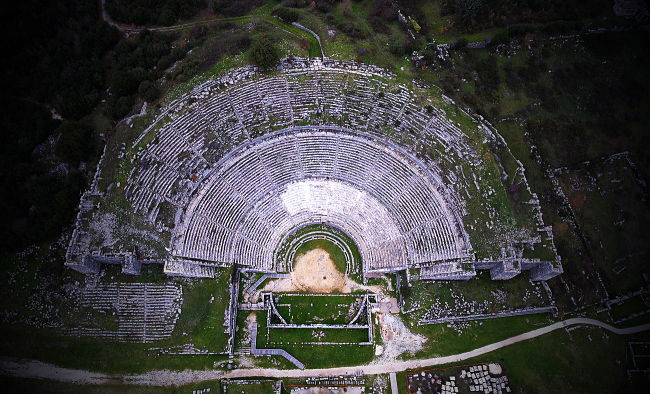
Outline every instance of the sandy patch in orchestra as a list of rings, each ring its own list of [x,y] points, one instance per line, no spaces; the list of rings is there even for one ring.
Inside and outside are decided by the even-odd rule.
[[[301,292],[320,293],[349,293],[359,290],[366,290],[374,292],[379,292],[382,290],[377,286],[366,286],[359,284],[352,280],[338,269],[332,259],[328,252],[320,248],[316,248],[297,256],[290,278],[273,280],[267,283],[260,291],[263,292],[293,292],[297,291]]]

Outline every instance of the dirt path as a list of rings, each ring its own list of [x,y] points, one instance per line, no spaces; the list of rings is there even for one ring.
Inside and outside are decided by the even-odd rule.
[[[130,25],[113,20],[107,12],[105,8],[105,0],[101,0],[101,7],[102,19],[108,24],[119,30],[123,34],[127,36],[138,33],[144,30],[163,32],[171,32],[220,21],[224,22],[247,21],[254,19],[252,15],[246,15],[234,17],[222,17],[212,16],[187,22],[169,26],[155,26],[147,27]],[[298,27],[287,23],[277,18],[270,15],[255,15],[259,20],[283,31],[300,39],[306,39],[310,44],[310,56],[315,57],[325,57],[319,37],[315,33],[303,26]],[[317,48],[312,51],[312,47]]]
[[[599,327],[619,335],[633,334],[650,330],[650,324],[626,328],[617,328],[597,320],[582,318],[574,318],[562,321],[466,352],[448,356],[361,366],[320,369],[290,370],[264,369],[240,369],[228,372],[212,370],[200,371],[191,370],[177,371],[159,370],[136,375],[106,374],[58,367],[54,365],[31,360],[21,360],[10,358],[0,358],[0,374],[21,378],[44,379],[80,384],[121,384],[167,386],[178,386],[223,378],[233,378],[257,376],[281,378],[296,377],[346,375],[363,374],[370,375],[401,371],[458,362],[486,354],[493,351],[516,343],[537,337],[553,331],[575,325],[589,325]]]
[[[118,22],[112,19],[106,10],[105,4],[105,0],[101,0],[101,7],[102,17],[105,22],[119,30],[121,32],[127,35],[137,33],[144,30],[168,32],[187,28],[193,26],[205,24],[221,20],[228,19],[232,20],[238,18],[219,18],[215,17],[193,21],[185,23],[168,26],[146,27],[136,26]]]

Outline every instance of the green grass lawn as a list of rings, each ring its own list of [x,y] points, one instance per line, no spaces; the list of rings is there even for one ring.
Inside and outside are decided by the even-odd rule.
[[[364,346],[352,345],[342,348],[341,345],[315,345],[311,346],[303,345],[288,345],[281,347],[302,362],[306,368],[328,368],[338,366],[350,366],[361,365],[369,363],[374,356],[374,346]]]
[[[408,311],[418,306],[418,308],[407,315],[407,320],[414,323],[423,316],[426,311],[431,309],[435,302],[441,304],[448,303],[445,307],[452,315],[471,314],[463,304],[463,302],[474,302],[479,310],[473,313],[492,313],[505,310],[523,309],[529,307],[537,307],[551,305],[546,293],[539,285],[533,284],[528,280],[528,274],[524,273],[507,281],[491,281],[488,271],[479,271],[477,276],[467,281],[452,281],[444,282],[428,281],[413,281],[411,287],[404,294],[404,309]]]
[[[441,324],[411,327],[410,329],[415,333],[423,335],[428,338],[423,348],[413,356],[406,356],[410,358],[425,358],[449,355],[464,352],[520,334],[552,323],[548,315],[529,315],[527,316],[520,316],[485,320],[475,323],[471,327],[463,328],[462,333],[459,333],[445,324]]]
[[[180,316],[174,330],[174,335],[181,337],[186,333],[190,337],[185,340],[191,340],[197,347],[215,352],[222,352],[226,350],[228,336],[224,331],[224,321],[230,300],[229,287],[232,280],[232,268],[220,270],[217,278],[213,280],[209,279],[202,279],[193,281],[184,287],[183,304]]]
[[[308,296],[296,296],[277,294],[276,308],[289,324],[348,324],[357,313],[362,304],[363,297],[344,295]]]
[[[369,341],[367,328],[361,329],[346,329],[310,328],[271,328],[269,334],[269,344],[284,349],[286,344],[298,345],[312,342],[321,343],[333,343],[348,344],[365,342]],[[310,347],[312,345],[304,345]]]
[[[486,362],[495,362],[501,364],[514,392],[529,393],[555,393],[560,392],[583,393],[600,393],[631,392],[625,371],[628,366],[625,347],[625,341],[631,337],[615,335],[596,328],[582,328],[571,331],[570,335],[561,330],[527,341],[518,343],[476,358],[463,361],[462,364],[468,365]],[[397,378],[401,393],[406,393],[406,373],[400,373]],[[449,366],[435,366],[431,368],[444,368]]]

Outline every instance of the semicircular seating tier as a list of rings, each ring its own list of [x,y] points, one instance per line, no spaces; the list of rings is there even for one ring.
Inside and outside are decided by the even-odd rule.
[[[425,106],[404,86],[389,83],[385,71],[371,66],[327,60],[320,63],[296,59],[291,63],[284,61],[282,74],[261,77],[252,67],[240,69],[219,79],[209,80],[169,106],[141,136],[135,145],[144,147],[138,155],[127,189],[127,195],[136,211],[146,215],[155,222],[161,202],[166,201],[179,208],[187,204],[187,197],[225,154],[244,142],[276,130],[304,125],[334,125],[349,129],[362,131],[390,140],[415,152],[423,150],[439,153],[433,155],[435,162],[429,159],[427,165],[434,167],[456,168],[459,157],[471,162],[479,157],[467,143],[464,133],[446,117],[443,111],[432,106]],[[449,198],[456,198],[456,206],[461,207],[463,202],[458,193],[452,193]],[[450,171],[446,177],[455,177]]]
[[[263,137],[245,144],[227,156],[204,180],[193,196],[173,234],[172,253],[176,258],[221,264],[231,264],[266,271],[288,271],[290,267],[278,266],[273,254],[285,235],[301,225],[312,223],[328,223],[345,231],[358,245],[365,271],[389,271],[436,262],[466,258],[469,253],[469,242],[459,217],[446,199],[441,182],[414,158],[391,144],[366,134],[337,131],[325,127],[289,129]]]
[[[249,66],[233,70],[220,77],[210,79],[162,107],[155,120],[139,136],[128,151],[118,153],[121,170],[130,169],[124,188],[135,222],[125,224],[106,238],[95,199],[102,199],[94,181],[93,191],[84,194],[66,256],[67,265],[82,272],[98,272],[100,263],[122,264],[124,273],[138,273],[141,260],[166,261],[164,271],[170,275],[213,277],[217,266],[234,264],[266,270],[283,270],[269,259],[282,233],[305,221],[327,220],[348,232],[364,251],[365,271],[420,266],[420,279],[469,279],[477,269],[490,269],[493,278],[506,279],[518,274],[522,268],[534,270],[533,278],[549,278],[562,271],[558,263],[530,259],[519,265],[525,247],[552,239],[542,220],[536,195],[530,198],[536,228],[503,235],[496,224],[505,222],[501,212],[483,200],[494,193],[493,185],[476,178],[486,167],[482,144],[496,139],[489,129],[477,121],[477,133],[463,132],[454,119],[454,102],[432,98],[420,86],[412,89],[396,81],[393,74],[371,65],[325,59],[284,59],[278,72],[264,74]],[[475,237],[483,227],[492,229],[489,237],[498,237],[501,253],[478,261],[469,257],[471,247],[460,218]],[[346,205],[332,196],[356,195],[354,204]],[[480,207],[482,215],[468,215],[470,206],[475,212]],[[485,250],[485,239],[473,242]],[[518,176],[523,177],[523,167],[519,164]]]

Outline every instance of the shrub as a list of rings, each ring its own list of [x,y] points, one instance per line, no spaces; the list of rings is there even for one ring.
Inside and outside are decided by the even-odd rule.
[[[132,94],[136,91],[142,80],[146,79],[147,73],[143,68],[136,68],[131,70],[119,72],[113,77],[111,88],[112,93],[118,96],[127,96]]]
[[[267,37],[262,37],[253,42],[249,52],[249,60],[261,69],[270,69],[278,63],[279,59],[278,51],[272,41]]]
[[[393,21],[397,19],[397,10],[394,5],[390,0],[374,0],[371,9],[371,15],[373,15],[387,21]]]
[[[483,6],[482,0],[456,0],[455,3],[456,12],[463,20],[467,21],[472,20],[478,16]]]
[[[508,34],[507,29],[503,29],[503,30],[498,31],[491,39],[489,43],[490,46],[497,46],[501,44],[505,44],[509,42],[509,38]]]
[[[55,154],[62,160],[76,167],[82,161],[86,161],[94,156],[95,150],[95,146],[92,128],[80,122],[64,121],[57,130],[60,134],[55,147]]]
[[[401,40],[395,38],[390,41],[389,46],[389,51],[393,54],[397,56],[402,56],[406,54],[405,46],[402,42]]]
[[[450,49],[462,49],[466,47],[468,43],[467,39],[463,38],[461,38],[451,42],[449,46]]]
[[[536,26],[532,24],[518,24],[514,25],[511,25],[507,27],[507,29],[509,37],[515,37],[522,36],[528,33],[532,32],[536,30]]]
[[[306,0],[282,0],[282,5],[286,7],[297,8],[303,8],[307,6],[310,2]]]
[[[342,24],[338,26],[341,31],[342,31],[351,38],[358,39],[363,39],[367,38],[367,36],[366,32],[350,24]]]
[[[273,11],[273,15],[277,16],[278,17],[284,21],[288,23],[292,23],[297,21],[298,19],[299,21],[300,16],[298,12],[292,9],[284,7],[281,7]]]
[[[121,119],[129,113],[133,104],[133,98],[130,96],[116,97],[114,96],[109,102],[107,110],[109,116],[114,120]]]
[[[323,13],[327,13],[331,12],[333,7],[330,1],[326,0],[318,0],[316,3],[316,9],[321,12]]]
[[[233,17],[245,15],[254,9],[260,6],[264,3],[264,0],[214,0],[213,5],[214,11],[222,14],[229,17]]]
[[[156,100],[159,96],[160,92],[157,86],[149,80],[146,80],[139,84],[138,93],[142,98],[148,102],[152,102]]]

